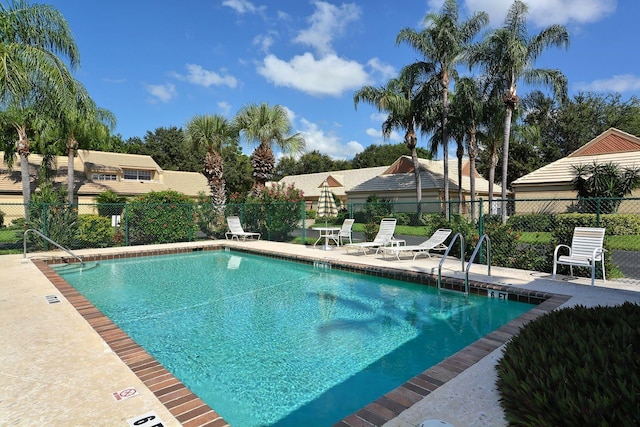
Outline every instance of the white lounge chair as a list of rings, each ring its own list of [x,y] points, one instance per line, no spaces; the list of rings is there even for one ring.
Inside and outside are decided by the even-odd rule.
[[[426,254],[430,259],[431,257],[430,250],[445,250],[448,248],[444,243],[451,233],[452,229],[437,229],[429,239],[417,245],[398,245],[382,247],[380,249],[386,259],[386,254],[395,255],[398,260],[400,260],[400,252],[409,252],[413,253],[413,259],[414,261],[419,254]]]
[[[554,258],[552,279],[555,280],[557,268],[557,264],[570,265],[570,273],[573,277],[573,266],[587,267],[591,267],[591,285],[594,286],[595,282],[595,270],[596,262],[601,261],[603,281],[606,283],[604,253],[603,244],[606,228],[575,227],[571,245],[571,247],[563,244],[557,245],[554,251]],[[558,255],[559,251],[563,247],[569,249],[569,255]]]
[[[344,243],[343,239],[347,239],[348,237],[349,244],[353,243],[352,240],[352,227],[355,221],[355,219],[345,219],[342,225],[341,229],[338,233],[338,237],[340,245],[344,245]]]
[[[225,234],[226,239],[232,239],[234,238],[238,241],[241,237],[244,241],[248,238],[252,239],[255,238],[259,240],[262,234],[255,232],[245,232],[241,224],[239,217],[235,216],[227,217],[227,222],[229,229]]]
[[[396,218],[383,218],[381,221],[378,232],[373,241],[369,242],[365,242],[351,243],[343,246],[346,248],[347,254],[351,248],[358,251],[362,250],[365,255],[368,254],[366,250],[376,248],[376,254],[380,247],[392,244],[396,225]]]

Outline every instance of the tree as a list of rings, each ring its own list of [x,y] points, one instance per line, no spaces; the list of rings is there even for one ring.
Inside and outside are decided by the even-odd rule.
[[[291,156],[285,156],[281,158],[276,166],[273,179],[275,180],[279,180],[286,176],[306,174],[330,171],[337,170],[335,163],[330,156],[323,154],[316,150],[304,154],[297,160]]]
[[[387,119],[383,122],[382,133],[385,139],[389,138],[393,130],[405,130],[404,142],[410,153],[413,162],[418,218],[421,214],[422,188],[420,170],[420,165],[416,148],[418,141],[416,131],[427,127],[424,112],[430,110],[429,105],[432,100],[430,86],[422,79],[427,78],[432,71],[432,65],[422,63],[416,66],[405,67],[397,78],[391,79],[384,87],[365,86],[354,93],[354,100],[355,108],[361,102],[366,102],[376,107],[379,112],[383,111],[388,113]]]
[[[306,145],[304,139],[300,133],[291,135],[291,124],[286,109],[280,105],[270,106],[265,102],[259,105],[253,104],[245,106],[237,113],[233,121],[234,128],[249,142],[258,145],[250,157],[255,182],[253,190],[258,193],[264,189],[265,183],[272,178],[275,165],[275,159],[272,149],[273,143],[285,153],[301,153]]]
[[[600,202],[600,209],[601,213],[611,213],[615,212],[621,203],[620,199],[627,195],[631,194],[633,190],[640,187],[640,167],[628,168],[621,169],[618,165],[612,162],[601,164],[595,162],[591,164],[581,165],[573,165],[574,175],[572,182],[573,187],[578,193],[578,199],[603,198]]]
[[[411,154],[405,143],[398,143],[396,144],[383,144],[379,145],[375,144],[370,145],[361,152],[355,155],[352,161],[353,167],[355,169],[383,166],[389,166],[395,162],[399,157]],[[431,153],[424,148],[416,147],[417,154],[419,158],[427,159],[431,159]]]
[[[207,179],[211,192],[213,205],[221,207],[226,203],[226,197],[224,175],[224,162],[221,153],[224,146],[231,140],[235,138],[237,134],[227,119],[220,115],[195,115],[187,124],[185,130],[185,140],[189,146],[196,148],[203,145],[207,150],[203,164],[203,173]]]
[[[0,4],[0,23],[2,30],[0,37],[2,44],[0,51],[0,102],[9,116],[18,136],[15,146],[15,152],[20,158],[23,199],[25,206],[25,219],[29,218],[30,184],[28,158],[30,151],[30,143],[27,130],[42,116],[64,107],[75,100],[75,83],[63,58],[68,60],[72,68],[79,66],[79,53],[67,22],[59,11],[49,5],[31,5],[25,0],[15,0],[8,5]],[[13,159],[8,159],[10,166]]]
[[[502,219],[505,224],[507,218],[506,201],[506,193],[508,185],[509,140],[511,131],[511,122],[514,111],[518,105],[517,85],[521,79],[529,84],[544,84],[552,87],[555,96],[563,102],[567,97],[567,79],[560,70],[533,68],[536,61],[545,49],[552,46],[568,47],[569,41],[569,35],[565,27],[560,25],[552,25],[545,28],[535,36],[529,37],[526,25],[527,5],[520,0],[515,0],[508,12],[503,27],[497,29],[490,33],[480,44],[472,49],[468,57],[471,65],[480,65],[485,71],[489,79],[500,82],[504,89],[503,101],[506,108],[502,154]]]
[[[459,22],[458,4],[456,0],[445,0],[440,14],[430,13],[424,18],[425,29],[419,32],[408,28],[401,30],[396,39],[396,43],[407,43],[423,56],[425,60],[434,66],[434,77],[439,82],[441,91],[441,121],[440,125],[442,139],[444,170],[444,198],[445,213],[448,217],[449,186],[448,179],[448,113],[449,107],[448,96],[450,79],[457,77],[456,68],[464,57],[463,53],[467,50],[472,40],[489,21],[488,13],[482,12],[476,13],[464,22]]]

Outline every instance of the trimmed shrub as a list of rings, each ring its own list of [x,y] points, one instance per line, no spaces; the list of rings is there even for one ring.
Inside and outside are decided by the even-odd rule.
[[[112,227],[110,218],[98,215],[79,215],[78,240],[78,245],[82,247],[94,248],[109,247],[113,245],[114,241],[114,232]]]
[[[551,231],[555,225],[555,215],[541,214],[520,214],[509,217],[507,223],[513,230],[523,232],[534,232]]]
[[[112,190],[106,190],[96,196],[98,215],[106,217],[109,217],[113,215],[121,215],[125,206],[126,197],[122,196],[118,194]]]
[[[125,212],[126,223],[124,219],[122,223],[128,225],[129,243],[135,245],[191,241],[195,239],[197,231],[197,227],[194,216],[193,202],[187,195],[174,191],[165,191],[161,192],[151,192],[136,198],[129,203]]]
[[[640,421],[640,339],[640,306],[627,302],[620,306],[588,308],[581,306],[554,311],[526,325],[515,338],[506,344],[503,357],[497,364],[497,386],[507,422],[514,426],[578,426],[582,425],[627,426],[637,425]]]
[[[287,186],[283,184],[266,188],[257,194],[248,196],[246,203],[242,206],[243,212],[239,215],[243,224],[246,224],[247,231],[260,232],[265,239],[280,241],[286,241],[291,233],[297,228],[302,218],[302,212],[304,200],[302,191],[291,185]]]

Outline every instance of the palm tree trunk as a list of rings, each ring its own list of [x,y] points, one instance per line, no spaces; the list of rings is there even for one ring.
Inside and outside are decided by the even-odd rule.
[[[462,143],[458,143],[457,150],[456,150],[458,169],[458,207],[458,214],[462,213],[462,206],[461,206],[463,198],[462,183],[463,176],[462,172],[462,168],[464,149]]]
[[[475,184],[475,180],[476,166],[475,168],[477,144],[476,139],[476,130],[474,125],[471,129],[469,133],[469,140],[467,149],[469,154],[470,170],[470,194],[471,206],[471,219],[474,223],[476,216],[476,208],[475,204],[476,200]]]
[[[443,153],[444,193],[444,200],[445,204],[444,209],[445,216],[448,220],[450,218],[449,199],[450,199],[449,190],[448,167],[448,128],[447,130],[448,122],[448,84],[449,82],[448,75],[445,74],[442,79],[443,93],[442,97],[443,101],[442,121]]]
[[[504,127],[503,155],[501,190],[501,209],[502,223],[506,225],[507,217],[507,206],[506,197],[508,174],[509,146],[510,131],[511,125],[511,120],[513,112],[512,108],[507,106]]]
[[[68,139],[67,145],[68,155],[68,166],[67,187],[67,191],[68,203],[71,205],[74,201],[74,182],[75,176],[74,165],[75,147],[77,147],[77,142],[73,134],[71,134]]]
[[[497,166],[498,158],[497,151],[497,147],[494,142],[490,161],[489,176],[489,213],[492,213],[494,193],[493,189],[495,180],[495,171]],[[482,213],[479,214],[482,215]]]
[[[16,150],[20,158],[21,170],[22,192],[23,196],[24,214],[25,221],[29,220],[30,187],[30,178],[28,158],[30,151],[30,142],[29,142],[26,130],[26,126],[22,125],[16,125],[15,128],[18,133],[19,138],[16,144]]]
[[[417,204],[416,209],[417,219],[420,220],[422,213],[422,207],[421,203],[422,197],[422,188],[420,170],[420,166],[419,162],[416,148],[417,144],[417,137],[413,128],[412,128],[407,131],[405,138],[405,143],[410,150],[411,150],[411,154],[414,171],[414,176],[416,188],[416,198]]]

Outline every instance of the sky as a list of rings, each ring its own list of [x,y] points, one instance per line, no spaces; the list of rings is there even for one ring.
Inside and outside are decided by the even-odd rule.
[[[293,132],[300,132],[305,138],[307,151],[316,150],[335,159],[351,159],[371,144],[397,143],[404,139],[400,132],[383,141],[380,127],[386,116],[367,104],[354,105],[353,93],[365,85],[382,86],[405,66],[421,58],[411,47],[394,43],[402,28],[420,30],[426,13],[440,11],[443,0],[359,0],[347,1],[321,0],[185,0],[181,1],[135,0],[82,1],[76,0],[33,0],[55,6],[67,19],[80,52],[81,66],[73,74],[83,83],[98,106],[112,111],[117,119],[116,133],[124,138],[141,137],[162,127],[184,127],[195,115],[220,114],[230,119],[245,105],[264,103],[281,105],[288,110]],[[640,3],[636,0],[529,0],[528,27],[531,35],[552,24],[566,25],[570,35],[569,49],[550,48],[537,60],[536,67],[560,69],[568,78],[570,96],[587,91],[602,93],[619,92],[624,99],[640,95],[640,59],[638,55]],[[475,11],[486,11],[490,17],[490,30],[502,24],[512,0],[459,0],[462,19]],[[249,155],[255,146],[242,143],[243,152]],[[427,141],[423,137],[418,145],[427,148]],[[519,95],[524,96],[528,90],[521,89]]]

